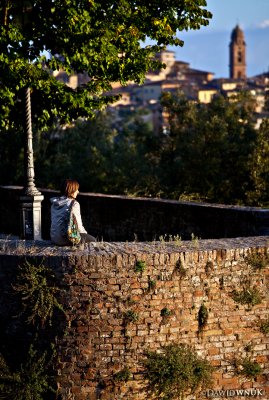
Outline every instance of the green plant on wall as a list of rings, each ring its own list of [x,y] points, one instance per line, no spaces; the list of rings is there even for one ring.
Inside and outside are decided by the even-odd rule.
[[[208,261],[205,266],[205,273],[208,275],[210,275],[212,272],[214,268],[214,265],[212,261]]]
[[[113,375],[113,378],[114,382],[127,382],[131,377],[131,373],[129,368],[128,367],[124,367],[124,368]]]
[[[147,383],[147,392],[155,399],[169,400],[178,399],[183,399],[186,394],[193,394],[199,389],[205,388],[211,383],[212,373],[213,370],[208,361],[199,357],[192,347],[184,344],[171,344],[163,347],[161,352],[150,352],[146,353],[146,358],[143,362],[145,373],[144,377]]]
[[[129,323],[133,323],[138,321],[139,317],[138,313],[136,313],[136,312],[132,310],[129,310],[124,313],[124,324],[126,327]]]
[[[195,248],[198,248],[199,246],[199,238],[197,235],[196,237],[194,233],[192,233],[191,236],[191,240]]]
[[[149,279],[148,284],[148,291],[155,290],[156,286],[157,285],[156,280]]]
[[[21,296],[23,311],[27,316],[27,321],[36,324],[40,323],[43,327],[47,322],[51,324],[51,322],[55,309],[57,309],[64,313],[62,305],[57,301],[57,294],[59,290],[55,283],[55,277],[51,270],[41,263],[37,265],[32,264],[27,261],[19,268],[17,282],[14,286],[14,290],[20,294]]]
[[[182,243],[181,235],[180,237],[179,234],[175,234],[177,235],[169,235],[169,242],[171,242],[177,246],[180,246]]]
[[[127,328],[129,324],[137,322],[139,318],[139,314],[137,313],[133,310],[127,310],[127,311],[123,313],[123,328],[122,332],[126,339],[130,340],[130,337],[128,333]]]
[[[176,264],[177,270],[178,273],[181,278],[183,278],[187,275],[187,271],[183,264],[181,260],[179,259]]]
[[[7,364],[5,359],[0,354],[0,398],[8,400],[43,400],[45,395],[49,393],[54,399],[55,395],[53,395],[54,389],[52,388],[50,380],[51,378],[46,372],[48,365],[51,361],[51,359],[45,351],[40,356],[31,344],[25,361],[21,364],[19,369],[15,371],[11,370]]]
[[[208,319],[209,314],[207,308],[203,303],[200,307],[200,308],[198,312],[198,326],[199,330],[201,330],[206,326]]]
[[[255,286],[251,287],[249,281],[243,288],[241,291],[235,290],[232,291],[231,296],[235,302],[239,303],[243,305],[248,305],[251,309],[251,307],[261,303],[262,301],[262,296],[260,292]]]
[[[265,319],[267,320],[260,321],[259,325],[260,329],[261,332],[266,335],[267,334],[269,333],[269,318]]]
[[[252,253],[245,257],[245,262],[254,270],[261,270],[269,266],[269,258],[267,254],[263,254],[259,253],[255,252],[257,253]]]
[[[6,319],[0,321],[3,325],[1,330],[0,353],[0,398],[8,400],[39,400],[55,398],[56,383],[53,368],[53,361],[56,356],[56,337],[63,336],[66,323],[63,307],[58,301],[56,297],[60,289],[56,285],[56,279],[52,271],[41,263],[36,264],[26,261],[23,265],[18,267],[18,272],[15,282],[6,293],[12,306]],[[61,310],[61,313],[57,313],[57,318],[53,318],[55,310]]]
[[[255,361],[253,361],[248,357],[243,358],[245,359],[240,360],[236,360],[235,363],[236,369],[238,374],[242,375],[249,379],[254,379],[259,375],[261,374],[262,370],[260,364]]]
[[[161,310],[160,315],[163,317],[168,317],[172,315],[172,311],[170,310],[166,307]]]
[[[139,260],[136,263],[134,269],[136,273],[137,271],[137,273],[141,272],[141,273],[145,271],[146,267],[146,265],[145,261]]]

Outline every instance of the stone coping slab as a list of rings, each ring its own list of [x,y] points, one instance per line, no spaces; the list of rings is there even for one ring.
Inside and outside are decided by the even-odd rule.
[[[79,255],[77,256],[98,255],[129,254],[140,253],[152,254],[159,253],[175,253],[199,251],[207,251],[250,248],[264,248],[269,246],[269,236],[244,237],[216,239],[203,239],[195,238],[191,241],[187,241],[178,239],[165,241],[139,242],[104,242],[102,241],[83,244],[76,246],[56,246],[51,241],[43,240],[22,240],[17,237],[11,236],[0,235],[0,254],[17,255],[48,256],[64,256]]]

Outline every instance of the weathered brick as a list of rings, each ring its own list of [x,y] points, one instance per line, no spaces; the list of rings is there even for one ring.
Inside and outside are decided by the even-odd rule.
[[[267,311],[269,304],[267,296],[263,299],[263,303],[250,309],[244,305],[236,304],[230,296],[231,291],[239,285],[243,278],[252,277],[253,273],[243,261],[244,256],[252,247],[236,247],[241,241],[224,239],[213,243],[201,240],[198,248],[194,248],[192,242],[189,249],[181,250],[179,246],[173,251],[162,244],[160,248],[143,243],[127,244],[109,244],[107,252],[97,255],[93,249],[89,255],[86,251],[78,257],[70,257],[67,262],[61,261],[61,256],[55,265],[50,257],[48,264],[57,266],[57,273],[62,274],[61,286],[65,288],[68,299],[67,319],[69,323],[67,335],[58,340],[61,347],[57,369],[60,386],[67,394],[70,386],[75,400],[89,400],[88,395],[95,395],[98,382],[94,380],[98,371],[102,374],[102,379],[109,379],[115,371],[112,366],[118,365],[118,371],[128,364],[132,371],[137,371],[146,349],[155,350],[168,343],[190,343],[202,356],[207,358],[220,372],[214,380],[213,387],[222,387],[226,389],[233,389],[240,386],[230,363],[234,357],[242,357],[246,356],[245,347],[249,342],[252,346],[251,357],[261,364],[265,371],[269,371],[269,338],[258,330],[258,320],[267,318]],[[146,400],[138,375],[122,386],[120,395],[129,400]],[[203,300],[209,311],[209,318],[203,330],[198,332],[197,313]],[[266,268],[255,275],[255,283],[266,294],[268,282],[265,278],[269,269]],[[12,266],[2,268],[0,257],[0,290],[4,284],[3,280],[12,276]],[[174,272],[175,263],[180,257],[188,274],[182,279]],[[137,259],[146,260],[147,267],[143,274],[134,273],[134,266]],[[115,400],[107,387],[102,390],[102,399]],[[250,388],[258,384],[265,388],[267,383],[260,378],[248,384]],[[134,311],[134,320],[126,323],[124,317],[126,311]],[[161,317],[161,310],[165,307],[173,312],[171,316]],[[149,289],[149,280],[156,280],[156,288]],[[213,267],[206,273],[207,260],[212,261]],[[258,242],[265,239],[248,239],[248,241]],[[223,247],[218,249],[209,248],[216,245]],[[1,311],[5,304],[0,304]],[[223,279],[223,287],[219,284]]]

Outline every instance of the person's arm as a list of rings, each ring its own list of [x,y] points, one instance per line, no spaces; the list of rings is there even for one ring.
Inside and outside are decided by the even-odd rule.
[[[73,212],[77,220],[78,225],[78,229],[80,233],[87,233],[87,232],[84,227],[82,221],[80,209],[80,205],[76,200],[73,205]]]

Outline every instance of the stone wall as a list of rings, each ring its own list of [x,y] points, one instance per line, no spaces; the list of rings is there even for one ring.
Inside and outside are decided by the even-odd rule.
[[[148,398],[143,389],[143,371],[141,363],[146,350],[158,350],[164,345],[170,343],[186,343],[192,345],[196,351],[214,366],[214,378],[211,386],[189,399],[196,399],[232,397],[247,398],[251,395],[263,400],[269,399],[269,335],[261,332],[260,324],[268,320],[269,292],[269,267],[266,263],[261,270],[245,257],[261,253],[263,260],[267,258],[269,237],[260,237],[214,240],[203,240],[143,243],[112,243],[102,242],[89,244],[84,249],[60,248],[52,247],[49,242],[0,241],[0,291],[1,295],[0,308],[2,317],[7,306],[4,296],[5,289],[15,276],[17,264],[26,259],[31,262],[43,262],[51,267],[59,280],[65,304],[68,327],[66,334],[58,343],[59,351],[58,364],[54,366],[57,371],[59,390],[63,400],[124,400],[144,400]],[[247,357],[259,363],[263,373],[253,380],[236,373],[235,361]],[[262,302],[253,306],[236,302],[231,296],[234,290],[241,291],[244,287],[249,289],[256,288],[262,296]],[[113,375],[128,367],[132,375],[127,382],[115,382]],[[202,304],[207,308],[209,315],[207,323],[202,328],[198,322],[198,313]],[[136,271],[137,261],[144,261],[144,271]],[[245,396],[237,394],[236,390],[245,390]],[[217,394],[222,389],[225,394]]]
[[[121,241],[132,240],[146,241],[159,240],[160,236],[169,235],[178,235],[185,240],[189,240],[193,235],[203,239],[212,238],[265,235],[269,234],[269,210],[260,208],[229,206],[194,202],[139,198],[88,193],[81,193],[78,198],[81,205],[82,216],[85,227],[94,236],[107,241]],[[19,198],[22,188],[18,187],[0,187],[0,232],[8,234],[19,235],[20,229]],[[44,239],[49,239],[50,215],[50,198],[59,193],[53,191],[40,189],[45,198],[42,204],[42,234]]]

